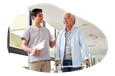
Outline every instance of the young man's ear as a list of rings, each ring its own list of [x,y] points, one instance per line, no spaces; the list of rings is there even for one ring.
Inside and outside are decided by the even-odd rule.
[[[32,16],[33,20],[35,19],[35,16]]]

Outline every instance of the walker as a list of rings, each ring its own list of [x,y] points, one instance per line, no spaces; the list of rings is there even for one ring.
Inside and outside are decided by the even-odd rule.
[[[87,63],[84,63],[84,65],[73,66],[67,65],[69,66],[57,66],[57,64],[55,65],[55,69],[53,69],[54,73],[60,73],[61,72],[61,68],[68,67],[83,67],[85,70],[87,67]]]

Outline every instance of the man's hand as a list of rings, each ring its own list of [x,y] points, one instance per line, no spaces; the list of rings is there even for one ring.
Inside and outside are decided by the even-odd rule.
[[[90,64],[89,60],[85,60],[84,63],[87,63],[87,66],[90,66]]]
[[[52,48],[56,45],[56,41],[59,33],[58,31],[57,36],[54,41],[50,41],[49,44],[50,48]]]
[[[58,64],[56,65],[59,66],[59,61],[58,59],[54,65]]]
[[[38,54],[40,50],[36,49],[33,49],[32,51],[33,55],[37,55]]]

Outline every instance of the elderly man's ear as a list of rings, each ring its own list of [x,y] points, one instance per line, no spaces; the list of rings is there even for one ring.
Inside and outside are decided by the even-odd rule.
[[[75,19],[71,20],[73,21],[74,24]]]

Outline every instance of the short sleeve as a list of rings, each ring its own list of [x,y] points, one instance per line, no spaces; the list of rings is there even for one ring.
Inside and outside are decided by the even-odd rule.
[[[21,40],[26,39],[28,43],[29,39],[29,30],[30,29],[26,28],[23,33],[21,39],[23,39]]]
[[[49,33],[49,42],[52,41],[53,38],[49,30],[48,29]]]

